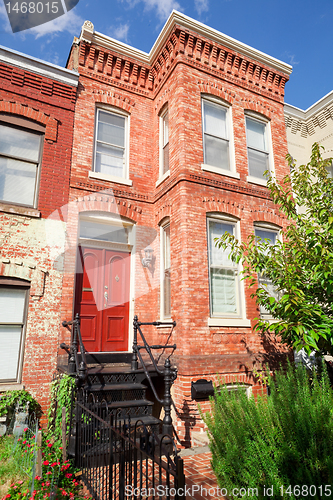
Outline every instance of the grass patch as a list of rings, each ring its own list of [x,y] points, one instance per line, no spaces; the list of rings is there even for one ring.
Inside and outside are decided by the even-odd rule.
[[[7,492],[11,484],[16,482],[19,480],[28,481],[28,477],[24,473],[18,462],[13,455],[14,445],[14,436],[4,436],[0,438],[0,498],[3,498]]]

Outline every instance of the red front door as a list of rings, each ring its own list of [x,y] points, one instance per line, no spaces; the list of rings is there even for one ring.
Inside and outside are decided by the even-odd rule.
[[[128,351],[129,301],[130,265],[130,254],[126,252],[86,247],[79,247],[78,256],[78,268],[76,278],[76,286],[75,309],[80,314],[81,322],[81,330],[84,346],[88,352],[113,351]]]

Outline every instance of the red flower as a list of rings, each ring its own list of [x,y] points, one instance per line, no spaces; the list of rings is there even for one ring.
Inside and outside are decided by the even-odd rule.
[[[68,496],[68,494],[65,490],[61,490],[63,491],[61,492],[63,496]]]
[[[72,477],[72,474],[70,473],[66,473],[65,477],[68,478]]]
[[[35,479],[37,480],[41,480],[42,479],[41,476],[36,475]]]
[[[43,462],[43,465],[49,465],[49,461],[47,460]]]
[[[48,447],[52,447],[52,444],[48,442],[47,445]]]
[[[28,428],[29,427],[24,428],[24,432],[25,432],[29,429]]]

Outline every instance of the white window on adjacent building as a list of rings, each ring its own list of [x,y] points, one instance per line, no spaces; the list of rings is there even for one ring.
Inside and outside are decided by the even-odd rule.
[[[128,178],[128,170],[129,116],[119,111],[108,111],[104,109],[97,108],[96,113],[95,147],[94,172],[89,176],[122,183],[131,184]]]
[[[333,178],[333,163],[332,161],[330,165],[326,167],[328,173],[328,177],[331,178]]]
[[[26,306],[28,294],[28,286],[23,284],[17,286],[2,284],[11,280],[5,280],[0,285],[0,383],[20,382],[23,357],[24,334],[26,315]]]
[[[239,278],[240,266],[229,259],[229,249],[224,250],[216,246],[215,239],[227,232],[239,238],[239,221],[230,217],[215,215],[207,217],[208,260],[209,274],[210,310],[210,317],[208,321],[209,326],[232,326],[249,327],[251,322],[245,318],[245,301],[243,283],[241,283]]]
[[[161,232],[161,294],[161,319],[171,319],[171,270],[170,247],[170,221],[166,220],[161,226],[160,230]]]
[[[270,129],[269,122],[246,115],[247,154],[248,158],[248,170],[249,172],[248,181],[264,185],[266,185],[267,179],[264,173],[266,171],[273,172],[272,163],[272,159],[270,153],[271,148]]]
[[[257,241],[261,240],[267,242],[272,245],[275,245],[279,237],[279,229],[271,227],[268,224],[266,225],[255,226],[255,236]],[[258,273],[258,281],[260,286],[266,289],[271,297],[278,299],[279,295],[270,279],[266,277],[264,273]],[[267,318],[267,319],[271,318],[271,314],[269,312],[264,306],[260,305],[260,315],[263,319]]]
[[[6,123],[0,122],[0,201],[7,203],[23,205],[33,207],[37,207],[38,184],[41,156],[43,134]],[[17,122],[24,123],[24,120],[18,118]],[[38,128],[42,129],[42,127],[33,127]]]

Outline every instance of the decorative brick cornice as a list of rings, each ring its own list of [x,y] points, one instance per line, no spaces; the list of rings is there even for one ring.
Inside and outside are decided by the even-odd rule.
[[[58,122],[57,120],[42,112],[37,109],[34,109],[26,105],[23,105],[14,101],[8,101],[0,99],[0,113],[8,113],[21,116],[41,124],[45,126],[45,139],[54,142],[57,140],[57,136]]]
[[[285,84],[289,77],[290,67],[246,46],[243,47],[245,54],[237,51],[229,46],[224,46],[215,39],[210,39],[203,35],[205,30],[192,31],[179,24],[174,24],[164,42],[160,44],[158,50],[154,49],[149,55],[94,32],[92,24],[88,29],[83,30],[84,36],[81,35],[79,64],[81,73],[100,79],[103,75],[111,77],[105,82],[120,86],[134,92],[146,91],[154,96],[159,90],[177,62],[182,62],[240,86],[279,101],[283,101]],[[234,40],[234,44],[237,49],[241,48],[242,44]]]
[[[74,103],[76,98],[76,86],[68,85],[56,80],[52,80],[41,75],[32,73],[23,69],[8,65],[0,62],[0,73],[1,87],[5,87],[6,82],[14,88],[16,88],[20,93],[19,89],[27,87],[36,91],[42,96],[52,97],[50,96],[60,97],[67,102]]]

